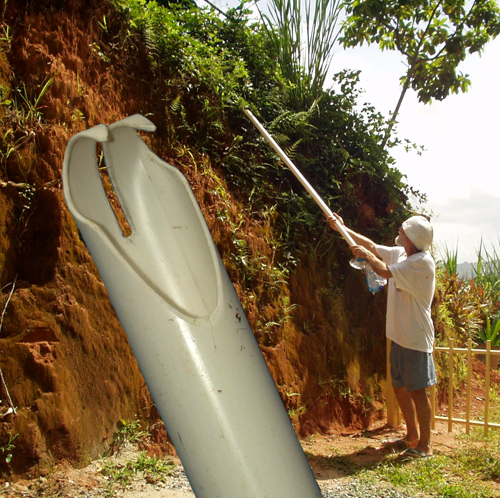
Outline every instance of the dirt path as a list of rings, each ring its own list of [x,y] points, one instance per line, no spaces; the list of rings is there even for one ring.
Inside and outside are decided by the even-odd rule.
[[[30,481],[21,481],[14,483],[3,483],[0,489],[0,497],[11,498],[65,497],[94,498],[106,496],[119,496],[123,498],[186,498],[194,495],[178,461],[174,459],[178,467],[163,483],[157,477],[139,474],[134,476],[128,485],[117,494],[111,495],[109,491],[111,486],[110,480],[102,475],[103,460],[96,461],[83,469],[76,469],[59,467],[46,476]],[[356,432],[337,435],[314,435],[301,442],[310,464],[321,487],[331,486],[332,482],[340,482],[348,478],[340,469],[338,465],[332,465],[335,458],[342,457],[348,461],[364,464],[375,463],[387,458],[388,452],[382,442],[386,440],[404,436],[403,430],[394,430],[380,425],[363,432]],[[433,434],[433,445],[435,453],[449,453],[463,443],[456,437],[457,433],[448,434],[446,424],[440,422]],[[128,447],[118,455],[106,460],[122,466],[128,461],[135,461],[139,453],[135,447]]]

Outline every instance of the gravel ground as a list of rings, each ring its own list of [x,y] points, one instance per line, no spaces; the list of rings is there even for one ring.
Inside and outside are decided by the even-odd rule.
[[[83,480],[80,474],[71,472],[57,473],[49,479],[39,478],[31,482],[5,483],[0,492],[0,498],[95,498],[112,497],[123,498],[189,498],[195,496],[181,465],[179,465],[170,475],[166,482],[149,482],[140,475],[123,489],[116,489],[113,494],[109,493],[106,480],[96,473],[97,468],[84,470],[86,476]],[[345,477],[336,479],[319,480],[319,485],[322,491],[323,498],[398,498],[417,497],[396,490],[385,483],[372,484],[360,481],[357,477]],[[418,494],[422,498],[426,495]]]
[[[416,496],[400,492],[392,488],[382,484],[373,485],[369,485],[360,482],[356,479],[351,479],[347,482],[337,483],[329,483],[323,486],[320,485],[322,492],[324,498],[378,498],[406,498],[410,496]]]
[[[354,478],[343,478],[336,480],[330,480],[319,482],[323,498],[406,498],[411,495],[401,493],[394,489],[382,484],[369,485]],[[182,469],[178,467],[172,486],[177,486],[177,489],[182,489],[186,493],[189,489],[189,494],[195,496],[192,492],[188,481]]]
[[[356,478],[343,478],[335,480],[328,480],[319,482],[323,498],[406,498],[414,495],[404,494],[382,483],[378,484],[369,484],[362,482]],[[178,467],[172,477],[172,481],[168,486],[172,489],[183,490],[185,496],[194,496],[188,481],[181,467]]]
[[[165,478],[155,473],[145,475],[141,472],[132,475],[125,485],[116,480],[116,475],[110,480],[103,471],[109,464],[114,469],[124,468],[128,463],[137,461],[141,452],[134,445],[128,445],[114,455],[103,460],[97,460],[82,469],[60,466],[53,469],[44,476],[28,480],[22,480],[15,482],[2,481],[0,476],[0,498],[194,498],[194,494],[179,459],[172,456],[173,468]],[[318,436],[302,442],[322,492],[324,498],[429,498],[429,494],[409,492],[401,489],[397,490],[389,484],[382,481],[374,482],[351,475],[347,476],[337,469],[323,465],[323,458],[329,458],[331,451],[336,451],[363,465],[363,462],[379,462],[388,456],[386,452],[380,454],[380,441],[389,437],[401,437],[402,432],[377,430],[373,433],[359,433],[336,436],[332,435]],[[441,451],[453,448],[453,437],[437,430],[434,435],[435,445]]]

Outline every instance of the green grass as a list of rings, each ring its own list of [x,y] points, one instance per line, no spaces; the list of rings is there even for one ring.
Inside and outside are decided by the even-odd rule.
[[[176,465],[169,457],[160,458],[153,456],[148,456],[145,452],[141,452],[135,460],[120,460],[108,458],[112,454],[118,455],[123,448],[129,445],[135,445],[142,441],[149,433],[142,430],[141,422],[138,419],[129,421],[121,419],[118,425],[118,429],[113,438],[113,443],[108,451],[103,458],[103,463],[101,472],[107,482],[107,486],[104,493],[105,498],[109,498],[120,495],[118,494],[129,485],[133,479],[140,477],[144,478],[148,483],[164,482]]]
[[[116,491],[126,488],[129,483],[135,478],[141,476],[150,483],[157,482],[165,482],[170,473],[176,466],[170,459],[147,456],[145,452],[141,452],[136,460],[128,460],[123,463],[108,460],[104,460],[101,472],[108,481],[108,486],[106,492],[107,496],[115,496]]]
[[[115,453],[118,453],[121,449],[129,444],[134,444],[139,443],[142,439],[148,435],[148,432],[142,430],[141,425],[141,421],[136,419],[137,420],[127,421],[123,419],[119,421],[117,432],[113,435],[113,442],[109,450],[105,456],[108,456]]]
[[[346,476],[354,479],[368,490],[374,487],[380,492],[380,488],[394,489],[403,496],[420,497],[473,498],[489,498],[500,497],[500,430],[491,430],[488,438],[484,438],[483,428],[477,428],[468,436],[457,436],[461,444],[455,450],[444,453],[437,450],[434,457],[407,461],[400,460],[397,455],[389,455],[380,460],[372,460],[362,463],[354,461],[351,456],[337,452],[332,446],[332,454],[328,456],[312,454],[306,451],[307,458],[314,461],[325,469],[334,469]]]
[[[404,488],[411,492],[423,492],[432,496],[442,496],[459,498],[474,497],[492,497],[491,487],[484,480],[481,472],[471,467],[471,459],[465,455],[448,456],[444,455],[437,455],[433,458],[401,463],[395,460],[382,464],[375,470],[371,471],[381,479],[388,482],[399,489]]]
[[[465,445],[450,454],[437,454],[432,458],[403,462],[393,458],[382,462],[373,468],[361,470],[358,477],[369,482],[376,480],[385,481],[400,490],[413,495],[419,492],[429,496],[453,498],[485,498],[500,497],[500,433],[493,430],[488,439],[484,439],[479,429],[472,435],[464,438]]]
[[[12,459],[13,453],[12,453],[15,448],[14,442],[19,435],[19,434],[12,435],[12,433],[8,431],[8,440],[0,444],[0,457],[5,459],[5,461],[8,465]]]

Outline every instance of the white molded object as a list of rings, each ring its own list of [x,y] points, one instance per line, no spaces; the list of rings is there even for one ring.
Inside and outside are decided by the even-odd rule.
[[[65,199],[98,269],[152,396],[183,465],[194,492],[198,498],[304,498],[321,497],[321,493],[276,388],[189,184],[178,170],[157,157],[138,136],[136,130],[154,131],[156,127],[142,115],[135,115],[108,126],[102,124],[74,136],[68,143],[63,166],[63,186]],[[97,166],[96,142],[101,142],[108,172],[132,234],[124,236],[106,195]]]

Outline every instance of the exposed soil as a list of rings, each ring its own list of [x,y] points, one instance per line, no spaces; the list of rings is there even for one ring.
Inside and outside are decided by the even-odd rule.
[[[389,458],[394,454],[384,446],[383,441],[405,436],[403,428],[395,430],[379,423],[368,430],[337,435],[313,435],[301,442],[320,487],[327,486],[333,481],[342,482],[351,479],[346,469],[345,460],[368,467]],[[3,496],[32,498],[44,496],[49,497],[76,497],[91,498],[104,495],[110,488],[110,484],[101,473],[103,462],[99,459],[84,469],[76,469],[60,466],[45,476],[32,480],[25,480],[3,485]],[[163,482],[159,481],[157,477],[137,475],[125,489],[120,490],[119,496],[126,498],[177,498],[195,495],[181,471],[180,462],[174,455],[171,459],[179,466],[170,478]],[[450,453],[465,443],[458,436],[463,430],[457,427],[452,433],[448,432],[446,423],[440,421],[433,432],[433,447],[436,454]],[[117,463],[123,463],[137,458],[138,450],[130,446],[111,459]]]
[[[235,263],[235,225],[240,226],[253,260],[275,262],[276,248],[270,243],[273,219],[257,220],[239,197],[239,189],[228,184],[217,166],[218,156],[211,158],[193,149],[182,133],[174,140],[169,132],[178,124],[164,109],[180,98],[192,123],[199,119],[191,96],[180,87],[161,87],[179,76],[176,68],[162,67],[161,77],[156,78],[141,36],[124,36],[128,28],[110,3],[96,0],[8,0],[0,21],[6,34],[0,52],[0,84],[4,97],[40,95],[41,88],[53,78],[39,106],[44,118],[26,124],[10,105],[0,105],[0,134],[14,150],[0,166],[0,309],[6,313],[0,336],[0,365],[17,415],[0,419],[0,447],[7,443],[11,435],[18,435],[10,463],[0,458],[0,472],[16,476],[45,474],[48,467],[65,461],[75,468],[86,464],[108,449],[120,420],[141,419],[149,432],[159,419],[134,356],[91,257],[66,206],[62,193],[61,171],[68,142],[74,134],[101,123],[110,124],[138,112],[151,117],[158,129],[145,139],[157,155],[179,168],[189,181],[287,410],[292,413],[295,432],[304,437],[316,432],[341,431],[346,427],[365,427],[379,416],[385,354],[384,321],[384,296],[370,296],[360,275],[347,272],[348,260],[344,257],[345,268],[338,268],[336,248],[322,258],[305,254],[292,272],[288,283],[275,284],[266,273],[257,275],[250,287]],[[293,303],[293,320],[283,319],[283,302]],[[109,181],[103,172],[103,184],[113,206],[117,199],[107,190]],[[164,429],[155,433],[158,446],[167,441]],[[342,298],[331,292],[345,282]],[[363,402],[372,398],[379,401],[367,410]],[[353,400],[341,396],[342,390],[358,396]],[[0,398],[6,407],[7,393],[0,388]],[[227,147],[234,142],[228,126]],[[227,211],[227,223],[216,213]],[[7,306],[7,298],[15,281],[15,289]],[[274,324],[270,333],[263,324]]]

